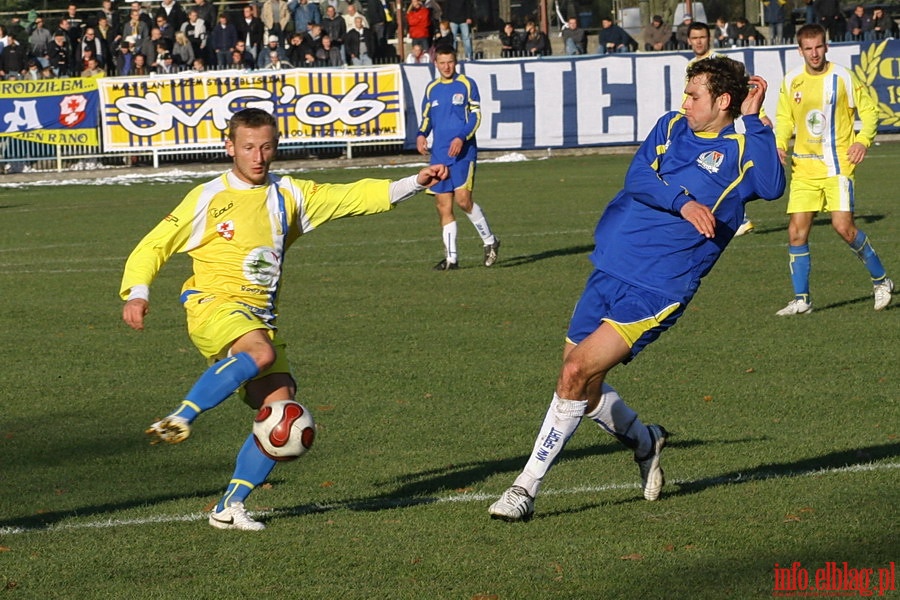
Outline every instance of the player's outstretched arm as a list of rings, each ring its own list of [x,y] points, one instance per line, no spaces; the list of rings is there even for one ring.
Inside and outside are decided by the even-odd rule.
[[[400,180],[391,182],[389,189],[389,194],[391,205],[396,204],[410,198],[420,191],[430,187],[449,176],[449,168],[445,165],[436,164],[438,165],[429,165],[421,169],[416,175],[412,175]]]
[[[144,317],[149,311],[149,304],[147,300],[140,298],[135,298],[126,302],[123,308],[123,320],[133,329],[139,331],[143,330],[144,326]]]

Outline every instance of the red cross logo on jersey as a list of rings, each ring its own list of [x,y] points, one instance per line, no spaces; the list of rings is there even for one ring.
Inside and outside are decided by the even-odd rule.
[[[232,220],[221,223],[216,224],[216,233],[226,240],[230,241],[234,236],[234,224]]]

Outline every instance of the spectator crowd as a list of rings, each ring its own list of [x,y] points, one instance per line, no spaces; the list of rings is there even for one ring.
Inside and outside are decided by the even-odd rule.
[[[473,43],[475,15],[471,0],[405,0],[403,15],[394,12],[392,0],[276,0],[248,1],[221,13],[212,0],[193,0],[189,6],[173,0],[115,5],[113,0],[102,0],[99,8],[83,9],[73,2],[62,15],[45,16],[33,9],[24,17],[13,17],[0,27],[0,79],[37,79],[60,77],[136,76],[213,69],[283,69],[297,67],[336,67],[390,62],[429,63],[441,46],[459,51],[467,61],[476,58]],[[563,25],[560,35],[565,55],[589,54],[589,37],[597,39],[592,51],[598,54],[689,49],[687,33],[693,21],[689,14],[676,27],[666,23],[662,16],[654,15],[636,40],[611,17],[603,15],[597,33],[590,33],[572,16]],[[882,7],[858,5],[846,15],[837,0],[806,0],[800,19],[826,27],[830,41],[868,41],[897,36],[897,26]],[[732,20],[721,14],[709,28],[715,48],[791,42],[795,16],[787,0],[763,0],[761,26],[757,27],[742,16]],[[553,54],[553,43],[534,18],[527,18],[521,31],[512,23],[504,24],[498,35],[501,57],[547,56]],[[397,35],[396,19],[401,17],[410,52],[403,58],[389,41]]]

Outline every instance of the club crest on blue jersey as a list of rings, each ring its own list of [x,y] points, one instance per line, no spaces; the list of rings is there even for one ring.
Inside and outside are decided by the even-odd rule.
[[[462,93],[455,93],[452,97],[452,105],[456,106],[465,105],[465,95]]]
[[[723,153],[715,150],[711,150],[701,154],[698,158],[697,161],[698,166],[710,173],[717,173],[725,157]]]

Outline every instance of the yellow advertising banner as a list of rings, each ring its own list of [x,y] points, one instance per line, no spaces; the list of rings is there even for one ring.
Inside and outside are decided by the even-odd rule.
[[[262,108],[276,117],[283,142],[397,141],[405,139],[405,127],[402,76],[398,65],[360,69],[297,69],[273,71],[186,73],[156,77],[99,79],[102,112],[101,117],[103,144],[105,151],[118,151],[222,148],[228,120],[233,114],[246,107]]]

